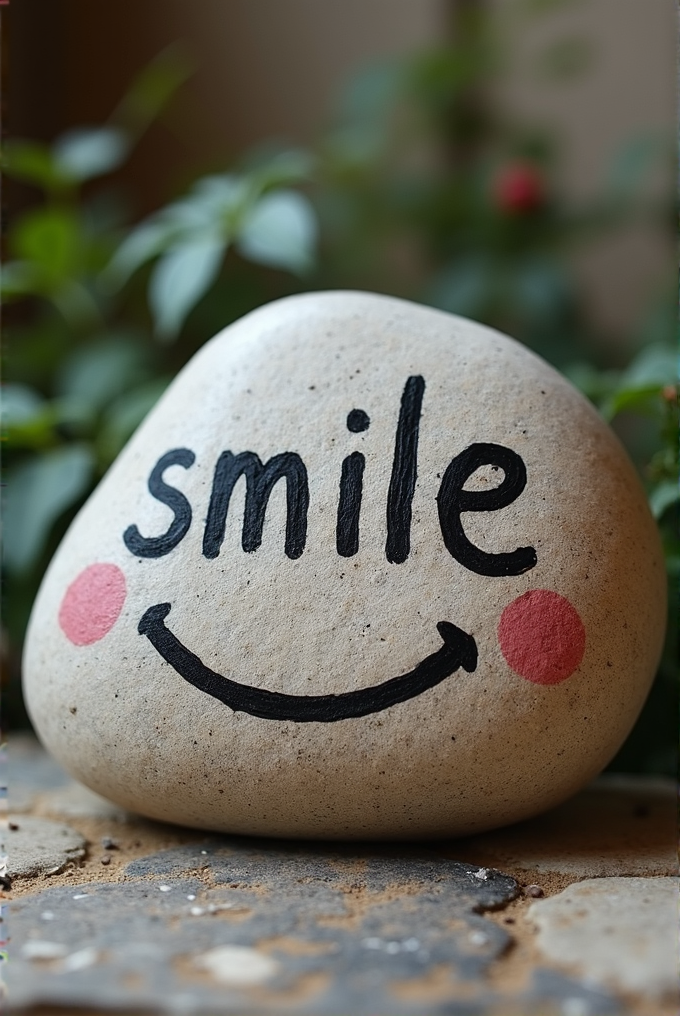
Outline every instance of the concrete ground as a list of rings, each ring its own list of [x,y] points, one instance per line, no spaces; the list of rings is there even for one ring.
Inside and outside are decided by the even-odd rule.
[[[678,1010],[676,830],[673,781],[605,776],[567,803],[531,821],[475,837],[427,844],[321,844],[228,837],[156,823],[128,814],[72,781],[30,738],[16,738],[8,749],[9,818],[4,821],[6,868],[2,889],[3,975],[7,995],[3,1011],[16,1016],[168,1014],[172,1016],[356,1016],[609,1016],[670,1016]]]

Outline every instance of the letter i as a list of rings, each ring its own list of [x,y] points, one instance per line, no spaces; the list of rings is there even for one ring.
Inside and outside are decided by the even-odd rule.
[[[356,451],[343,460],[340,484],[340,492],[337,515],[336,543],[338,555],[349,557],[357,553],[359,545],[359,520],[363,488],[363,476],[365,465],[365,456]],[[355,409],[348,414],[347,427],[350,432],[358,433],[367,430],[370,424],[369,416],[363,410]]]

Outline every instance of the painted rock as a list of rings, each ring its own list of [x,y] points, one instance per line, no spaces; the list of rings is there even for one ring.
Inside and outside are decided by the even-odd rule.
[[[152,411],[75,520],[49,568],[34,608],[24,657],[28,707],[44,744],[79,780],[124,807],[163,820],[232,832],[319,837],[401,837],[467,833],[524,818],[564,799],[601,770],[627,735],[646,696],[659,655],[665,618],[665,586],[659,540],[639,484],[617,441],[590,405],[541,359],[499,333],[443,313],[374,295],[338,292],[294,297],[262,308],[226,329],[197,353]]]

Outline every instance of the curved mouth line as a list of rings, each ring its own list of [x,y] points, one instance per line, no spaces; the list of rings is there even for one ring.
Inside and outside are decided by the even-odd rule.
[[[257,688],[231,680],[210,669],[173,634],[164,623],[171,609],[171,603],[161,603],[148,608],[139,622],[138,633],[146,636],[159,654],[181,676],[193,686],[219,700],[235,711],[242,711],[263,719],[303,722],[333,722],[368,715],[412,698],[437,685],[461,667],[470,673],[476,669],[478,654],[476,642],[472,636],[445,620],[436,624],[444,644],[438,651],[426,657],[411,671],[368,688],[339,694],[315,695],[291,695]]]

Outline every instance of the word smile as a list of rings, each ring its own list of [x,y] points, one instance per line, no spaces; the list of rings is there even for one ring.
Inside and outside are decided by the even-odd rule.
[[[492,512],[512,504],[526,487],[527,477],[524,461],[514,450],[496,443],[474,443],[451,460],[443,475],[437,498],[439,521],[445,548],[463,567],[486,577],[520,575],[537,565],[536,550],[530,546],[503,553],[489,553],[474,545],[466,536],[460,516],[465,512]],[[287,505],[284,551],[291,560],[301,557],[306,545],[309,492],[307,469],[301,457],[295,452],[281,452],[264,463],[254,451],[235,453],[229,450],[221,452],[215,467],[202,544],[203,555],[210,560],[220,555],[232,494],[237,481],[244,475],[246,482],[242,545],[245,552],[254,552],[260,547],[268,502],[274,485],[285,478]],[[402,394],[386,508],[387,535],[384,554],[390,563],[402,564],[409,557],[413,499],[418,471],[418,438],[425,384],[423,376],[410,376]],[[139,558],[159,558],[173,551],[188,533],[192,520],[192,507],[186,495],[164,481],[164,472],[173,465],[188,469],[195,463],[195,453],[187,448],[177,448],[162,455],[149,475],[148,488],[152,496],[172,510],[174,518],[166,532],[158,536],[144,536],[134,523],[122,534],[126,548]],[[365,457],[357,451],[343,459],[340,472],[335,546],[340,556],[350,557],[358,552]],[[498,486],[486,491],[465,491],[465,483],[482,465],[500,468],[505,476]],[[371,420],[363,410],[353,409],[346,419],[350,432],[367,431]]]

